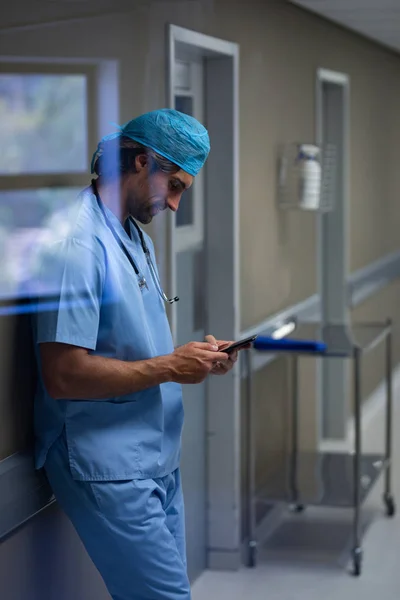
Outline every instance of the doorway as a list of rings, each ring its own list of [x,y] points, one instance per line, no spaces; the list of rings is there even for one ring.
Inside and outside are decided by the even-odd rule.
[[[200,340],[209,332],[219,339],[236,340],[240,332],[239,284],[238,280],[239,264],[238,207],[239,198],[238,159],[238,45],[175,26],[169,26],[168,92],[170,106],[195,117],[207,127],[211,141],[211,152],[205,167],[197,177],[191,189],[183,196],[179,211],[170,215],[169,232],[169,286],[177,291],[181,301],[173,306],[169,317],[176,345]],[[235,371],[224,377],[210,377],[204,384],[184,387],[185,422],[182,443],[182,477],[186,509],[186,533],[189,578],[193,581],[205,568],[230,568],[240,556],[239,506],[240,498],[239,373]]]
[[[349,76],[319,68],[317,72],[317,144],[324,146],[329,145],[335,149],[335,165],[333,181],[333,211],[320,214],[318,226],[318,271],[319,293],[321,301],[321,319],[323,324],[348,324],[350,317],[347,289],[349,270],[349,169]],[[347,436],[347,426],[349,414],[348,393],[348,361],[337,359],[325,359],[320,362],[319,376],[320,406],[320,439],[327,440],[344,441]]]

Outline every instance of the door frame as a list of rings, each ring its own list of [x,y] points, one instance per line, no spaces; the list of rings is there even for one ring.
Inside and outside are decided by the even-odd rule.
[[[239,45],[173,25],[168,25],[167,70],[167,101],[169,107],[174,108],[174,64],[181,54],[204,58],[206,122],[211,141],[211,152],[205,168],[205,219],[204,223],[206,266],[206,314],[205,319],[207,331],[223,339],[237,340],[240,332],[239,235]],[[226,377],[211,377],[207,379],[206,396],[207,428],[206,434],[207,504],[207,568],[237,569],[240,565],[241,532],[240,527],[240,376],[239,369],[235,368]],[[168,223],[168,289],[176,289],[177,278],[176,265],[175,216],[171,212]],[[179,307],[176,303],[171,306],[170,318],[173,335],[176,340],[177,312]]]
[[[316,74],[316,143],[320,146],[323,142],[324,118],[324,108],[323,103],[324,97],[323,86],[327,83],[342,87],[342,110],[343,120],[342,143],[342,166],[341,189],[337,190],[336,197],[341,199],[340,205],[335,208],[340,211],[339,218],[331,220],[329,230],[329,245],[342,249],[344,259],[339,267],[341,271],[340,275],[341,285],[335,305],[340,304],[335,310],[335,315],[340,314],[340,319],[345,323],[349,322],[350,314],[348,296],[343,290],[347,290],[350,268],[349,254],[350,250],[349,237],[350,209],[350,78],[347,74],[318,67]],[[340,368],[340,381],[338,385],[343,391],[343,402],[340,406],[336,398],[334,403],[330,401],[323,392],[324,382],[323,369],[335,369],[336,377],[338,367],[336,363],[323,362],[319,360],[317,372],[317,385],[319,418],[318,423],[318,437],[320,444],[329,440],[342,441],[347,436],[348,410],[347,394],[348,366],[344,361]],[[337,278],[338,263],[326,249],[327,241],[324,234],[326,219],[331,219],[331,213],[322,213],[318,216],[317,225],[317,282],[320,301],[320,315],[322,320],[326,317],[323,300],[323,289],[325,276],[331,274],[333,279]]]

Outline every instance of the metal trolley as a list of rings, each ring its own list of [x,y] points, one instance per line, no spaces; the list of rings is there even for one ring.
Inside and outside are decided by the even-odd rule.
[[[384,323],[371,323],[349,326],[306,323],[298,325],[286,340],[319,340],[325,344],[324,352],[314,352],[294,346],[295,350],[290,350],[290,346],[283,346],[279,352],[288,355],[291,367],[291,446],[284,469],[261,490],[256,489],[255,474],[255,428],[253,377],[253,369],[256,351],[248,349],[245,353],[247,378],[247,453],[248,485],[247,519],[249,532],[248,553],[248,566],[255,567],[257,558],[256,523],[256,510],[260,503],[271,504],[282,502],[292,506],[296,512],[302,511],[306,505],[347,508],[354,509],[353,523],[352,556],[353,575],[359,576],[362,570],[361,523],[361,507],[382,472],[385,476],[383,500],[385,504],[387,516],[394,517],[395,505],[391,487],[392,427],[392,324],[390,320]],[[300,452],[298,446],[298,418],[299,410],[298,363],[301,356],[348,359],[353,362],[354,426],[354,453]],[[386,344],[386,417],[385,450],[380,454],[363,454],[361,435],[362,404],[361,369],[362,357],[382,342]],[[303,469],[312,480],[302,490],[298,477],[299,469]],[[269,353],[277,354],[277,350],[266,349]]]

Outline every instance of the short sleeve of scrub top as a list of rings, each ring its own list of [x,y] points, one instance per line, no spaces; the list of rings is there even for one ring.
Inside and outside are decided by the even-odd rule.
[[[100,244],[95,252],[95,239],[91,248],[89,243],[72,237],[54,243],[47,249],[42,264],[42,269],[40,280],[45,289],[51,290],[51,309],[42,311],[37,315],[36,326],[36,343],[57,342],[81,347],[95,351],[99,326],[101,302],[105,275],[105,264]]]

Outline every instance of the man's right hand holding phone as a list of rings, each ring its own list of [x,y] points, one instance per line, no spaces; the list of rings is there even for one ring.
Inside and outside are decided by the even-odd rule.
[[[172,381],[183,384],[192,384],[201,383],[213,370],[218,363],[223,364],[229,362],[229,355],[219,350],[218,344],[207,341],[205,342],[191,342],[175,349],[171,357]]]
[[[223,375],[229,372],[237,361],[239,351],[250,347],[252,342],[256,336],[235,342],[217,340],[213,335],[207,335],[204,342],[191,342],[177,348],[171,356],[171,380],[183,384],[192,384],[201,383],[210,374]]]

